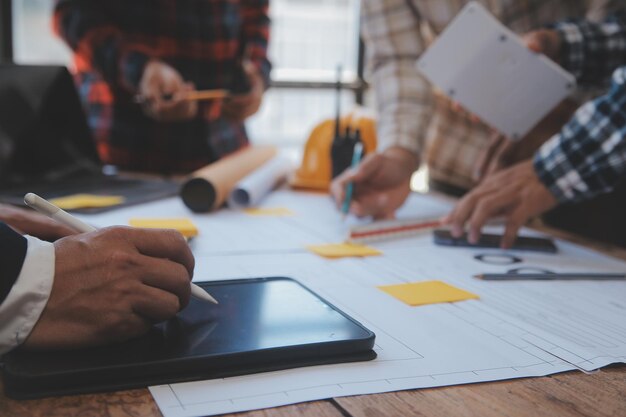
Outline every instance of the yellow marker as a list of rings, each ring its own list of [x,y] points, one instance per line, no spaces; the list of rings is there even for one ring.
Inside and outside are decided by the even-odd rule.
[[[150,228],[173,229],[178,230],[185,238],[191,238],[198,235],[198,230],[191,220],[186,218],[133,218],[129,220],[129,225],[140,228]]]
[[[277,217],[290,216],[294,215],[293,211],[287,208],[278,207],[276,208],[249,208],[242,211],[251,216],[273,216]]]
[[[54,205],[64,210],[70,210],[86,208],[96,208],[109,207],[121,204],[125,201],[125,198],[121,196],[109,196],[86,194],[76,194],[49,200]]]
[[[415,306],[439,303],[446,303],[480,298],[479,296],[448,284],[441,281],[433,280],[435,281],[427,281],[396,285],[380,286],[378,288],[401,301],[411,306]]]
[[[330,258],[357,257],[377,256],[383,253],[365,245],[346,243],[341,243],[339,244],[315,245],[311,246],[307,246],[307,249],[312,252],[323,257]]]

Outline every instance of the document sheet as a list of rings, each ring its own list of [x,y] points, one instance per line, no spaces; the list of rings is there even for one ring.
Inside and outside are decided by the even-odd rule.
[[[472,276],[481,273],[517,271],[570,271],[625,272],[626,263],[562,241],[557,241],[559,254],[434,246],[430,231],[410,238],[371,244],[383,255],[363,258],[326,259],[305,251],[306,245],[341,242],[356,219],[343,222],[332,201],[325,195],[277,191],[264,200],[263,207],[288,207],[295,215],[287,217],[250,217],[241,212],[223,210],[214,214],[191,215],[177,198],[83,218],[99,226],[126,223],[128,218],[147,215],[191,216],[201,233],[191,242],[196,258],[195,281],[264,276],[288,276],[298,280],[375,332],[377,359],[367,362],[319,366],[225,378],[149,387],[151,392],[165,417],[213,415],[282,405],[324,398],[547,375],[570,370],[591,371],[612,363],[626,361],[626,282],[614,281],[480,281]],[[379,286],[438,280],[478,296],[478,299],[413,307],[387,294]],[[399,212],[399,217],[434,216],[446,213],[450,205],[430,197],[415,194]]]

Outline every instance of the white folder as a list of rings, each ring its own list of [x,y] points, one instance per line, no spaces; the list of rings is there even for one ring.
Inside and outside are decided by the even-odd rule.
[[[513,140],[521,138],[529,131],[555,106],[574,91],[576,84],[574,77],[544,55],[529,50],[517,35],[504,26],[479,3],[471,2],[466,5],[415,64],[423,75],[452,99],[493,127]]]

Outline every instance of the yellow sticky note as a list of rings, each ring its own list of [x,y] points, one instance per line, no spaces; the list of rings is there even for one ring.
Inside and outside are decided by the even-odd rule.
[[[405,303],[411,306],[416,306],[429,304],[453,302],[479,298],[479,296],[448,284],[441,281],[434,280],[404,284],[383,286],[378,287],[378,288]]]
[[[50,202],[62,209],[67,210],[86,208],[97,208],[108,207],[122,204],[125,200],[125,198],[121,196],[110,196],[87,194],[75,194],[73,195],[52,199],[51,198]]]
[[[341,243],[339,244],[333,244],[321,245],[307,246],[307,249],[323,257],[330,258],[357,257],[377,256],[383,253],[365,245],[346,243]]]
[[[276,208],[249,208],[244,210],[245,213],[251,216],[273,216],[277,217],[286,216],[291,216],[294,214],[291,210],[287,208],[278,207]]]
[[[129,224],[134,227],[144,228],[177,229],[181,234],[187,238],[198,236],[198,230],[191,220],[186,218],[134,218],[129,220]]]

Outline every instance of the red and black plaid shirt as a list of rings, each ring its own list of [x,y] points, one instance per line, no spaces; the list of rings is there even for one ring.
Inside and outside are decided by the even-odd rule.
[[[139,105],[133,101],[145,64],[151,59],[158,59],[176,68],[186,80],[193,82],[197,89],[233,89],[242,73],[241,62],[244,56],[257,66],[267,83],[271,66],[266,55],[269,29],[268,0],[57,0],[54,18],[55,31],[67,42],[74,52],[77,83],[97,145],[100,156],[104,163],[116,165],[124,169],[170,173],[190,172],[246,145],[248,141],[244,125],[221,118],[219,101],[201,103],[198,116],[191,121],[171,123],[158,122],[146,116]]]

